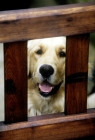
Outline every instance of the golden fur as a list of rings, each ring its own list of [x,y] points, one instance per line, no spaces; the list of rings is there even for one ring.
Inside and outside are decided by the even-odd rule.
[[[28,42],[28,74],[31,75],[28,81],[28,116],[32,116],[44,114],[54,113],[59,112],[63,112],[64,110],[64,81],[65,63],[65,59],[66,45],[65,47],[66,42],[66,38],[64,37],[56,37],[54,38],[48,38],[42,39],[32,40]],[[41,84],[43,82],[43,78],[39,72],[40,67],[45,64],[52,66],[54,70],[54,72],[49,78],[48,82],[54,86],[59,85],[57,84],[61,83],[59,88],[55,94],[48,97],[43,97],[39,92],[39,88],[37,84]],[[42,50],[42,54],[38,54],[41,53]],[[61,53],[63,54],[60,54]]]

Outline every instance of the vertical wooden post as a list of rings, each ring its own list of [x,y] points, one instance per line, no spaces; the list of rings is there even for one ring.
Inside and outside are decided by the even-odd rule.
[[[25,42],[27,41],[23,42],[5,43],[4,46],[4,62],[5,72],[4,70],[5,76],[5,123],[12,123],[22,121],[26,121],[27,119],[27,42]]]
[[[86,112],[87,100],[87,85],[88,67],[88,59],[89,41],[89,34],[82,34],[84,35],[68,36],[67,39],[67,46],[66,67],[66,86],[65,88],[66,92],[65,113],[68,115],[73,114]]]

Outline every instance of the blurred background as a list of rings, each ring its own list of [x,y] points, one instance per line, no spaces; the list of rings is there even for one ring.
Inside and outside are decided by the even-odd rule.
[[[50,6],[59,5],[70,4],[77,3],[90,2],[94,2],[94,0],[0,0],[0,9],[1,11],[6,10],[22,9],[25,9],[33,7],[39,7]]]
[[[94,0],[0,0],[0,11],[11,10],[23,9],[34,8],[40,7],[51,6],[61,5],[70,4],[81,3],[90,2],[94,2]],[[0,121],[3,121],[4,119],[4,74],[3,59],[3,45],[4,44],[0,43]],[[93,66],[95,54],[95,33],[91,33],[90,36],[89,52],[89,61],[92,66]],[[95,88],[94,85],[95,87],[95,85],[92,80],[89,80],[88,87],[88,92],[90,93],[92,88]]]

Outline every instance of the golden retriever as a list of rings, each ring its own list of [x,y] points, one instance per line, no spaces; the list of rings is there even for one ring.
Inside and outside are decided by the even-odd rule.
[[[65,66],[66,46],[66,37],[55,37],[53,38],[49,38],[32,40],[28,41],[28,116],[34,116],[44,114],[48,114],[60,112],[64,112],[64,105],[65,95],[64,90],[65,70]],[[87,103],[87,108],[91,108],[95,107],[95,93],[92,95],[88,96]]]
[[[28,116],[34,116],[43,114],[47,114],[59,112],[63,112],[64,110],[64,83],[65,65],[66,47],[66,38],[64,37],[55,37],[53,38],[49,38],[32,40],[28,41],[28,73],[29,77],[28,82]]]

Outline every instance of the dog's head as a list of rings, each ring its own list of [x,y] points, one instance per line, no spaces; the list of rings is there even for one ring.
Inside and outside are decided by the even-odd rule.
[[[28,41],[28,72],[31,77],[32,83],[33,81],[35,85],[38,86],[39,92],[43,97],[48,97],[53,94],[55,94],[61,85],[64,81],[65,68],[65,64],[66,48],[66,38],[64,37],[53,37],[55,38],[50,38],[40,39]]]

